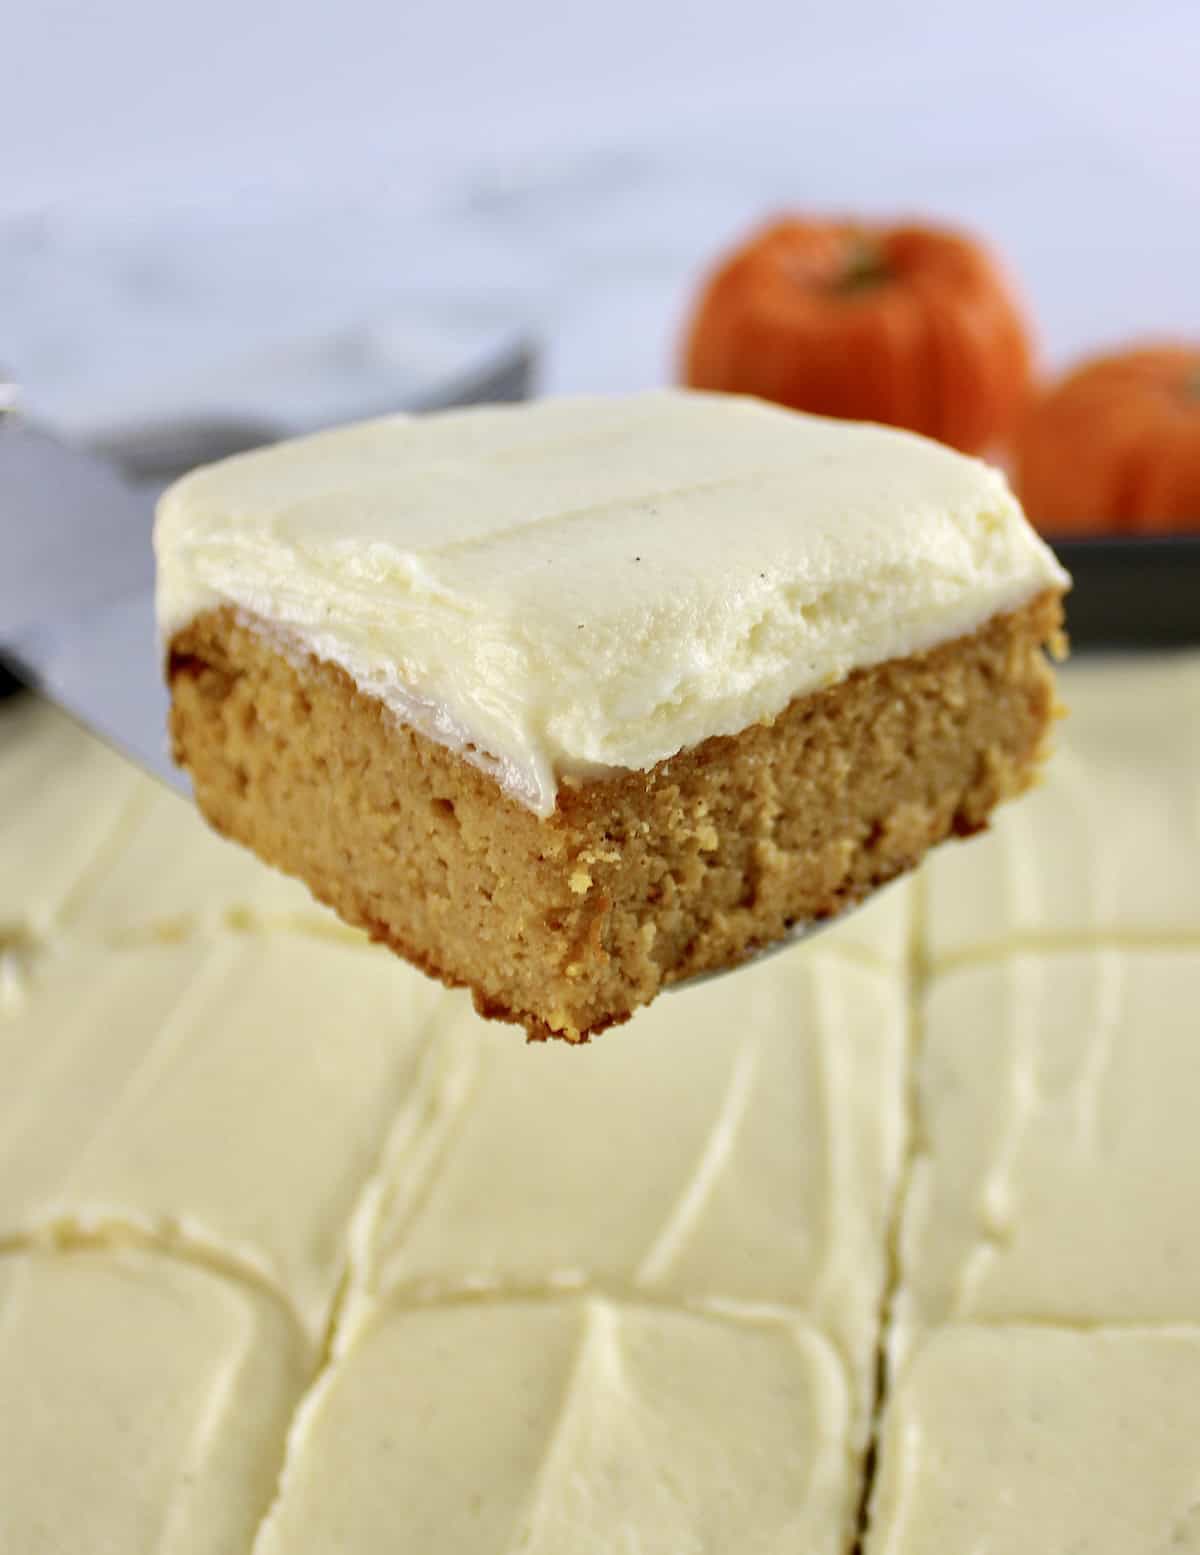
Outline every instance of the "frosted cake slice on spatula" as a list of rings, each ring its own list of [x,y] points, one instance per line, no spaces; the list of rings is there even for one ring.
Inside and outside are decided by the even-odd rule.
[[[212,824],[310,885],[316,896],[436,977],[471,988],[481,1013],[521,1023],[530,1035],[581,1039],[627,1017],[670,983],[736,964],[807,923],[831,918],[912,866],[942,838],[979,831],[992,808],[1034,779],[1055,703],[1045,648],[1058,648],[1066,577],[994,470],[907,433],[811,418],[738,398],[665,392],[380,419],[251,453],[196,471],[166,492],[157,515],[158,615],[171,691],[173,748]]]

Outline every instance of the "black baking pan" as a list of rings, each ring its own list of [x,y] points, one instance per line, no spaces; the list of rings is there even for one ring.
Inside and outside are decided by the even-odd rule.
[[[1067,627],[1072,649],[1166,648],[1200,644],[1200,533],[1195,535],[1090,537],[1048,541],[1075,582],[1066,602]]]

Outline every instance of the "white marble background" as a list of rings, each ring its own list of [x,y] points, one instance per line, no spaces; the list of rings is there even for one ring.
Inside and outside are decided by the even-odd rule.
[[[701,263],[749,221],[781,205],[924,214],[965,222],[988,232],[1009,256],[1039,320],[1048,362],[1140,332],[1200,332],[1200,0],[959,0],[959,4],[781,0],[441,3],[436,0],[203,0],[0,0],[0,351],[40,407],[82,431],[222,392],[221,384],[287,374],[298,344],[322,331],[371,326],[390,342],[399,375],[437,371],[458,344],[532,318],[545,345],[541,384],[548,390],[631,387],[668,377],[681,305]]]

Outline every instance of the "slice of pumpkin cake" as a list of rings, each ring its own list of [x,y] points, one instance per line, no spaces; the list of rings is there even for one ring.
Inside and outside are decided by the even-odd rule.
[[[914,864],[943,837],[978,831],[995,805],[1032,781],[1055,700],[1043,648],[1057,643],[1066,577],[994,470],[909,434],[806,417],[740,398],[654,393],[383,419],[276,446],[194,472],[164,495],[156,524],[160,625],[172,697],[172,742],[210,822],[307,884],[346,918],[446,982],[469,985],[481,1012],[575,1040],[626,1018],[670,983],[736,963],[797,927],[838,914]]]

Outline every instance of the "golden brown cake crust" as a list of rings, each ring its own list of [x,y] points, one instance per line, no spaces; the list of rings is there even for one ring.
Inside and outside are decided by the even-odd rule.
[[[1017,611],[994,617],[977,632],[918,655],[861,670],[834,687],[793,701],[775,721],[707,741],[643,772],[561,787],[555,814],[540,820],[462,758],[408,728],[332,664],[280,651],[269,634],[224,608],[203,615],[173,637],[169,659],[173,754],[192,773],[198,804],[214,827],[300,879],[341,915],[445,983],[470,987],[480,1014],[521,1023],[531,1037],[582,1039],[626,1018],[668,983],[740,961],[800,922],[831,916],[917,863],[930,845],[981,829],[993,807],[1032,782],[1054,710],[1053,680],[1043,651],[1061,632],[1061,597],[1048,590]]]

